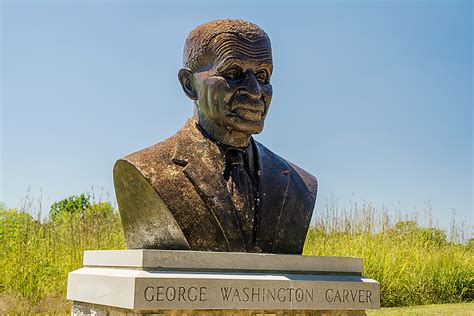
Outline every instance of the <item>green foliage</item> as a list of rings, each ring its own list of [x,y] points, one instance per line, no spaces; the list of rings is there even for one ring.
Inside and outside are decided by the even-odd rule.
[[[474,301],[474,242],[472,238],[465,245],[446,240],[446,233],[441,229],[420,227],[416,221],[405,220],[390,224],[390,218],[384,217],[381,225],[377,225],[372,207],[364,207],[351,215],[329,208],[309,231],[304,250],[304,255],[341,256],[364,257],[364,275],[381,282],[382,307],[465,302]],[[55,298],[64,301],[67,283],[67,273],[81,267],[83,251],[89,249],[125,249],[125,241],[119,216],[109,203],[91,203],[88,196],[80,195],[56,202],[52,215],[55,219],[44,223],[36,222],[30,214],[0,207],[0,302],[2,295],[15,297],[15,301],[28,302],[32,305]],[[52,310],[48,307],[37,311],[47,312]]]
[[[447,244],[447,238],[446,233],[442,230],[435,228],[424,228],[418,227],[416,221],[401,221],[396,223],[394,227],[393,227],[388,230],[388,234],[393,238],[400,240],[411,239],[415,240],[429,244],[440,246]]]
[[[58,215],[65,214],[83,214],[86,209],[91,205],[90,200],[90,196],[88,195],[82,194],[78,196],[74,195],[59,201],[52,204],[49,213],[49,215],[52,220],[55,220]]]
[[[0,277],[0,294],[20,295],[33,303],[48,297],[65,297],[68,272],[82,267],[82,258],[84,250],[91,249],[125,249],[125,241],[119,216],[113,209],[110,203],[91,204],[81,212],[58,212],[54,220],[43,223],[34,220],[29,214],[12,209],[8,210],[0,210]]]
[[[466,248],[472,251],[474,251],[474,238],[470,238],[467,242],[466,244]]]
[[[315,227],[311,228],[308,234],[304,251],[304,255],[337,256],[347,256],[364,257],[364,275],[380,282],[381,286],[381,303],[384,307],[466,302],[474,300],[474,252],[466,246],[447,242],[445,231],[433,228],[420,228],[415,221],[402,221],[389,228],[384,232],[375,233],[361,232],[329,232],[324,229]]]
[[[474,303],[470,303],[446,304],[427,305],[407,307],[385,308],[378,310],[369,310],[367,315],[372,316],[404,316],[408,315],[413,316],[424,316],[428,315],[445,316],[463,316],[472,315],[474,310]]]

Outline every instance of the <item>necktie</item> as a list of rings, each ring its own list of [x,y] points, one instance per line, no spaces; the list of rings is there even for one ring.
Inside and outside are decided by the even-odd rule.
[[[253,238],[254,218],[255,214],[254,209],[254,192],[251,178],[247,172],[244,163],[243,154],[243,150],[234,148],[228,148],[225,153],[226,159],[226,168],[224,172],[224,177],[227,181],[227,185],[233,201],[237,214],[242,230],[247,248],[248,251],[253,248]]]

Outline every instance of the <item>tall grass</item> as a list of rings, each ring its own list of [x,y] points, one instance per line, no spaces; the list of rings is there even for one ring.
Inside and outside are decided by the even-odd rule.
[[[334,204],[328,204],[321,210],[308,234],[303,255],[357,256],[364,258],[364,275],[381,282],[382,306],[402,306],[420,304],[432,304],[474,301],[474,250],[473,243],[461,243],[453,238],[449,239],[444,231],[436,228],[421,228],[417,218],[396,218],[384,210],[379,210],[369,204],[340,209]],[[87,249],[125,249],[125,242],[119,216],[108,203],[91,204],[82,214],[62,214],[54,219],[41,222],[26,213],[11,209],[0,209],[0,312],[3,297],[13,295],[16,299],[32,305],[55,296],[64,302],[67,284],[67,273],[81,267],[83,251]],[[47,307],[27,311],[50,311]],[[464,228],[454,227],[459,231]]]
[[[352,208],[340,210],[335,204],[326,205],[316,219],[315,225],[309,230],[304,250],[304,255],[337,256],[349,256],[362,257],[364,261],[364,275],[381,282],[381,304],[386,307],[465,302],[474,300],[474,244],[472,239],[463,243],[459,243],[466,235],[465,226],[451,226],[450,230],[455,232],[448,239],[446,232],[440,229],[431,227],[423,228],[417,223],[421,220],[413,213],[412,218],[398,214],[396,219],[384,209],[378,210],[369,203],[358,208],[356,204]],[[433,223],[428,209],[426,222]]]
[[[67,273],[81,267],[83,251],[87,249],[125,249],[125,243],[119,216],[107,202],[93,205],[82,214],[63,214],[55,220],[41,223],[25,212],[19,212],[13,209],[7,210],[0,210],[0,293],[18,294],[31,301],[36,302],[47,296],[65,296],[67,285]]]
[[[425,240],[416,233],[409,236],[394,236],[390,234],[363,234],[329,233],[312,228],[309,232],[304,253],[306,255],[356,256],[364,258],[364,275],[380,282],[382,305],[387,307],[447,303],[454,303],[473,300],[474,296],[473,289],[474,285],[473,268],[474,256],[472,251],[465,246],[452,244],[436,245]]]

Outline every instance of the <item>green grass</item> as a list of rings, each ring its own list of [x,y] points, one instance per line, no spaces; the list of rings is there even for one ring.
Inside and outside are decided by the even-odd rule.
[[[474,301],[474,244],[472,239],[461,244],[461,237],[466,235],[464,227],[453,220],[451,227],[451,237],[449,242],[445,231],[430,226],[431,218],[428,209],[427,216],[428,228],[420,227],[415,212],[410,219],[390,216],[386,210],[376,210],[370,203],[361,207],[355,206],[346,210],[340,210],[335,204],[323,207],[319,215],[315,226],[309,230],[304,250],[304,255],[339,256],[349,256],[362,257],[364,261],[364,275],[381,283],[381,305],[386,307],[469,302]]]
[[[418,230],[413,226],[414,231],[406,235],[393,234],[393,231],[378,234],[364,233],[355,234],[345,233],[329,233],[312,228],[309,232],[304,253],[305,255],[336,256],[352,256],[364,258],[364,275],[379,281],[381,285],[381,305],[387,307],[447,303],[457,303],[472,300],[474,281],[472,268],[474,260],[473,251],[465,246],[447,243],[440,245],[436,244],[417,236]]]
[[[119,216],[113,212],[109,203],[92,205],[84,214],[64,214],[55,220],[42,223],[36,221],[28,214],[12,210],[0,210],[0,278],[0,293],[18,295],[32,302],[39,302],[45,298],[58,296],[65,297],[67,285],[67,273],[81,267],[83,251],[87,249],[125,249],[125,242]]]
[[[474,298],[474,250],[472,241],[464,244],[447,240],[445,232],[435,228],[420,228],[416,221],[400,221],[388,218],[386,214],[381,215],[382,220],[377,220],[373,209],[366,207],[350,215],[336,212],[334,208],[326,207],[321,213],[315,226],[310,229],[304,251],[305,255],[353,256],[364,257],[364,275],[380,282],[382,303],[384,307],[471,302]],[[87,249],[125,249],[125,242],[119,216],[108,203],[90,204],[85,211],[73,214],[61,214],[53,219],[41,223],[28,214],[13,210],[0,209],[0,313],[68,312],[70,304],[64,300],[67,284],[67,273],[81,267],[83,251]],[[467,305],[461,304],[462,308],[469,306],[472,310],[472,304]]]
[[[368,311],[368,316],[406,316],[426,315],[449,316],[457,315],[461,316],[474,315],[474,303],[470,303],[448,304],[430,305],[418,306],[404,307],[390,308],[385,308],[378,310]]]

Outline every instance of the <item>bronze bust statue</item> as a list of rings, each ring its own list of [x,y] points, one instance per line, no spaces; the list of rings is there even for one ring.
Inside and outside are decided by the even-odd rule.
[[[264,31],[256,25],[247,21],[226,19],[208,22],[195,28],[188,36],[184,47],[183,66],[178,75],[183,91],[194,103],[194,115],[179,132],[162,142],[126,156],[116,162],[114,169],[115,189],[128,248],[183,249],[206,251],[262,252],[271,253],[301,254],[315,203],[317,188],[316,178],[302,169],[277,155],[251,137],[262,132],[272,97],[272,87],[270,83],[273,68],[270,39]]]

